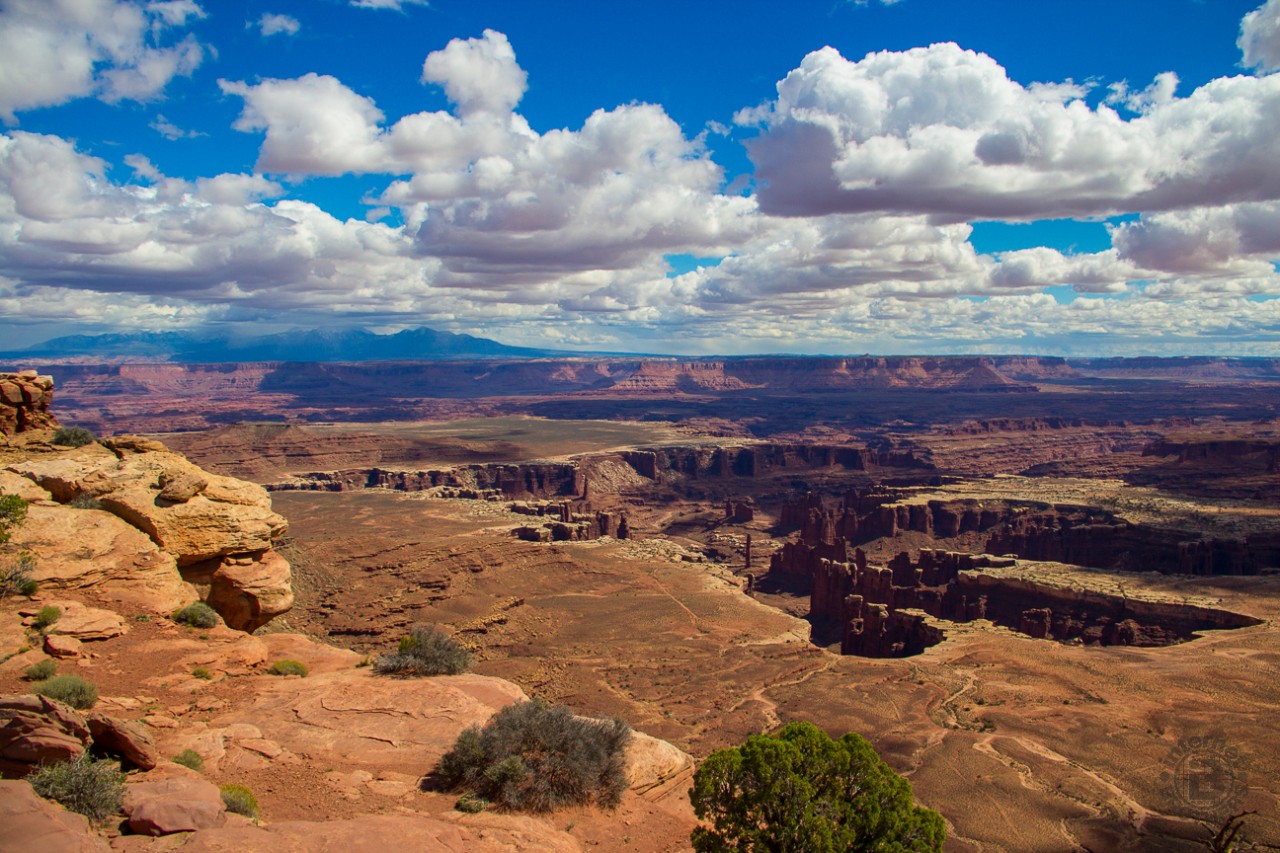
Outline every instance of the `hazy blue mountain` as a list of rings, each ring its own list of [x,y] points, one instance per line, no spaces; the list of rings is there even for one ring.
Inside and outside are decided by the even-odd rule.
[[[550,350],[507,346],[492,340],[461,334],[419,328],[382,336],[362,329],[326,330],[304,330],[252,338],[204,332],[169,332],[65,336],[49,340],[20,351],[0,352],[0,359],[91,357],[196,363],[271,361],[319,362],[326,361],[429,360],[538,357],[569,354]]]

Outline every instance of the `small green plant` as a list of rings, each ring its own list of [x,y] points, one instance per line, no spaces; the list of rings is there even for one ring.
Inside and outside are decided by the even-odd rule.
[[[198,679],[205,680],[211,680],[213,677],[212,673],[206,668],[202,667],[197,667],[192,670],[192,676]]]
[[[61,427],[56,430],[51,440],[51,444],[76,448],[95,442],[98,438],[90,431],[81,427],[71,426],[67,427]]]
[[[186,767],[197,772],[202,771],[204,762],[200,754],[191,749],[185,749],[172,758],[173,762]]]
[[[142,623],[146,623],[151,621],[151,615],[144,613],[134,614],[133,620],[137,622]]]
[[[305,664],[299,661],[291,659],[283,659],[274,662],[267,671],[270,674],[278,676],[289,676],[294,675],[305,678],[308,674],[308,669]]]
[[[52,659],[47,658],[26,668],[24,672],[24,678],[28,681],[43,681],[52,677],[56,674],[57,666],[56,662]]]
[[[259,812],[259,805],[252,791],[247,787],[235,784],[228,784],[220,786],[221,797],[228,811],[253,819],[257,819]]]
[[[99,510],[103,508],[100,500],[86,493],[81,493],[68,503],[69,507],[77,509],[88,509]]]
[[[43,606],[37,613],[34,620],[33,625],[36,629],[42,631],[56,622],[62,615],[62,610],[54,606]]]
[[[21,524],[26,517],[28,502],[22,498],[16,495],[0,494],[0,545],[9,541],[11,529]]]
[[[455,804],[455,810],[470,814],[478,813],[488,808],[491,803],[486,799],[470,792],[466,792],[461,795]]]
[[[0,600],[12,595],[32,596],[38,591],[38,584],[32,576],[35,569],[35,559],[29,554],[24,552],[12,557],[0,557]]]
[[[580,718],[565,708],[537,700],[510,705],[495,714],[483,728],[472,726],[462,732],[450,752],[441,759],[435,775],[445,790],[467,792],[507,809],[543,812],[564,806],[594,803],[611,808],[618,804],[627,785],[623,767],[623,753],[631,730],[623,721]]]
[[[36,694],[58,701],[80,710],[92,708],[98,700],[98,691],[95,685],[76,675],[57,675],[36,684],[33,689]]]
[[[376,673],[405,677],[418,676],[453,675],[466,671],[471,665],[472,658],[469,651],[434,625],[416,625],[411,628],[409,635],[401,639],[396,653],[379,655],[372,664]]]
[[[183,607],[173,614],[173,621],[196,628],[210,628],[216,626],[219,621],[218,613],[210,606],[202,602],[194,602]]]
[[[118,812],[121,805],[124,775],[116,762],[108,760],[96,760],[87,752],[71,760],[41,767],[26,777],[39,796],[59,803],[69,810],[83,815],[94,821],[101,821]]]

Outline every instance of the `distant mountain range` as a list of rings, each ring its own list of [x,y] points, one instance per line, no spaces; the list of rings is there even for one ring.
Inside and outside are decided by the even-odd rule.
[[[420,328],[382,336],[362,329],[336,330],[305,330],[252,338],[196,332],[170,332],[65,336],[52,339],[23,350],[0,352],[0,360],[14,362],[38,358],[97,358],[113,361],[165,361],[188,363],[260,362],[267,361],[306,362],[351,362],[385,360],[434,360],[549,357],[571,355],[565,352],[509,346],[485,338]]]

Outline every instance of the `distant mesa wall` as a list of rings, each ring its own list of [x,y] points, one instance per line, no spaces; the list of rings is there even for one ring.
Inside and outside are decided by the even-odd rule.
[[[1260,620],[1227,611],[1179,603],[1148,601],[1094,591],[1059,587],[1027,579],[995,575],[983,570],[1014,566],[1014,559],[925,549],[915,558],[903,551],[886,566],[871,566],[859,549],[847,563],[818,557],[811,577],[810,614],[816,625],[833,625],[839,630],[842,653],[870,657],[900,657],[918,654],[945,639],[944,621],[961,623],[984,619],[1035,638],[1095,645],[1165,646],[1193,639],[1199,631],[1260,625]]]
[[[1230,466],[1243,465],[1260,469],[1270,474],[1280,473],[1280,439],[1208,439],[1195,441],[1183,441],[1165,440],[1149,443],[1142,451],[1143,456],[1175,457],[1178,464],[1195,465],[1200,464]]]
[[[509,498],[542,498],[581,496],[584,482],[581,472],[573,464],[545,463],[526,463],[515,465],[470,465],[452,469],[415,471],[374,468],[303,474],[291,481],[267,485],[268,490],[279,491],[297,490],[338,492],[375,488],[414,492],[441,487],[464,490],[476,493],[495,492]]]
[[[1015,555],[1023,559],[1066,563],[1091,567],[1195,575],[1251,575],[1280,564],[1280,544],[1277,536],[1251,535],[1242,539],[1202,538],[1188,531],[1129,523],[1104,510],[1083,506],[992,500],[934,500],[914,502],[891,488],[852,489],[834,506],[829,506],[815,493],[781,507],[780,524],[800,529],[800,541],[812,546],[821,544],[828,550],[840,543],[855,546],[912,532],[943,540],[967,534],[983,534],[982,549],[986,553]],[[843,557],[785,546],[774,557],[776,570],[792,574],[811,575],[815,555],[837,560]]]
[[[760,477],[776,471],[806,471],[822,469],[865,470],[870,467],[895,467],[932,470],[908,451],[881,451],[859,446],[788,444],[733,445],[677,446],[622,451],[583,457],[582,461],[617,460],[646,480],[666,484],[678,484],[686,481]],[[442,487],[497,491],[509,498],[556,498],[585,496],[588,480],[581,465],[574,462],[529,462],[513,464],[476,464],[436,470],[396,470],[374,467],[302,474],[289,481],[268,485],[269,490],[346,491],[369,488],[418,491]]]
[[[764,443],[743,445],[676,446],[623,451],[618,455],[640,475],[656,482],[676,482],[683,479],[711,479],[727,477],[751,478],[782,470],[840,469],[861,471],[874,467],[906,468],[932,470],[932,466],[908,450],[879,450],[857,445],[787,444]]]
[[[54,428],[58,426],[58,421],[50,412],[54,385],[52,377],[38,374],[34,369],[15,373],[0,373],[0,434],[13,435],[25,431]]]

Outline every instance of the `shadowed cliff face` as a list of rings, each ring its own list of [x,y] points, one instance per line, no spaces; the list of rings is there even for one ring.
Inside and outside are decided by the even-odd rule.
[[[984,619],[1035,638],[1090,645],[1156,647],[1176,644],[1195,638],[1200,631],[1246,627],[1261,624],[1257,619],[1223,610],[1184,603],[1147,600],[993,572],[1017,566],[1015,559],[924,550],[915,558],[903,551],[885,567],[871,566],[859,550],[846,562],[816,556],[812,558],[810,612],[817,636],[836,630],[843,653],[869,657],[900,657],[918,654],[945,639],[947,622],[962,623]],[[814,547],[801,543],[797,547],[816,555]]]

